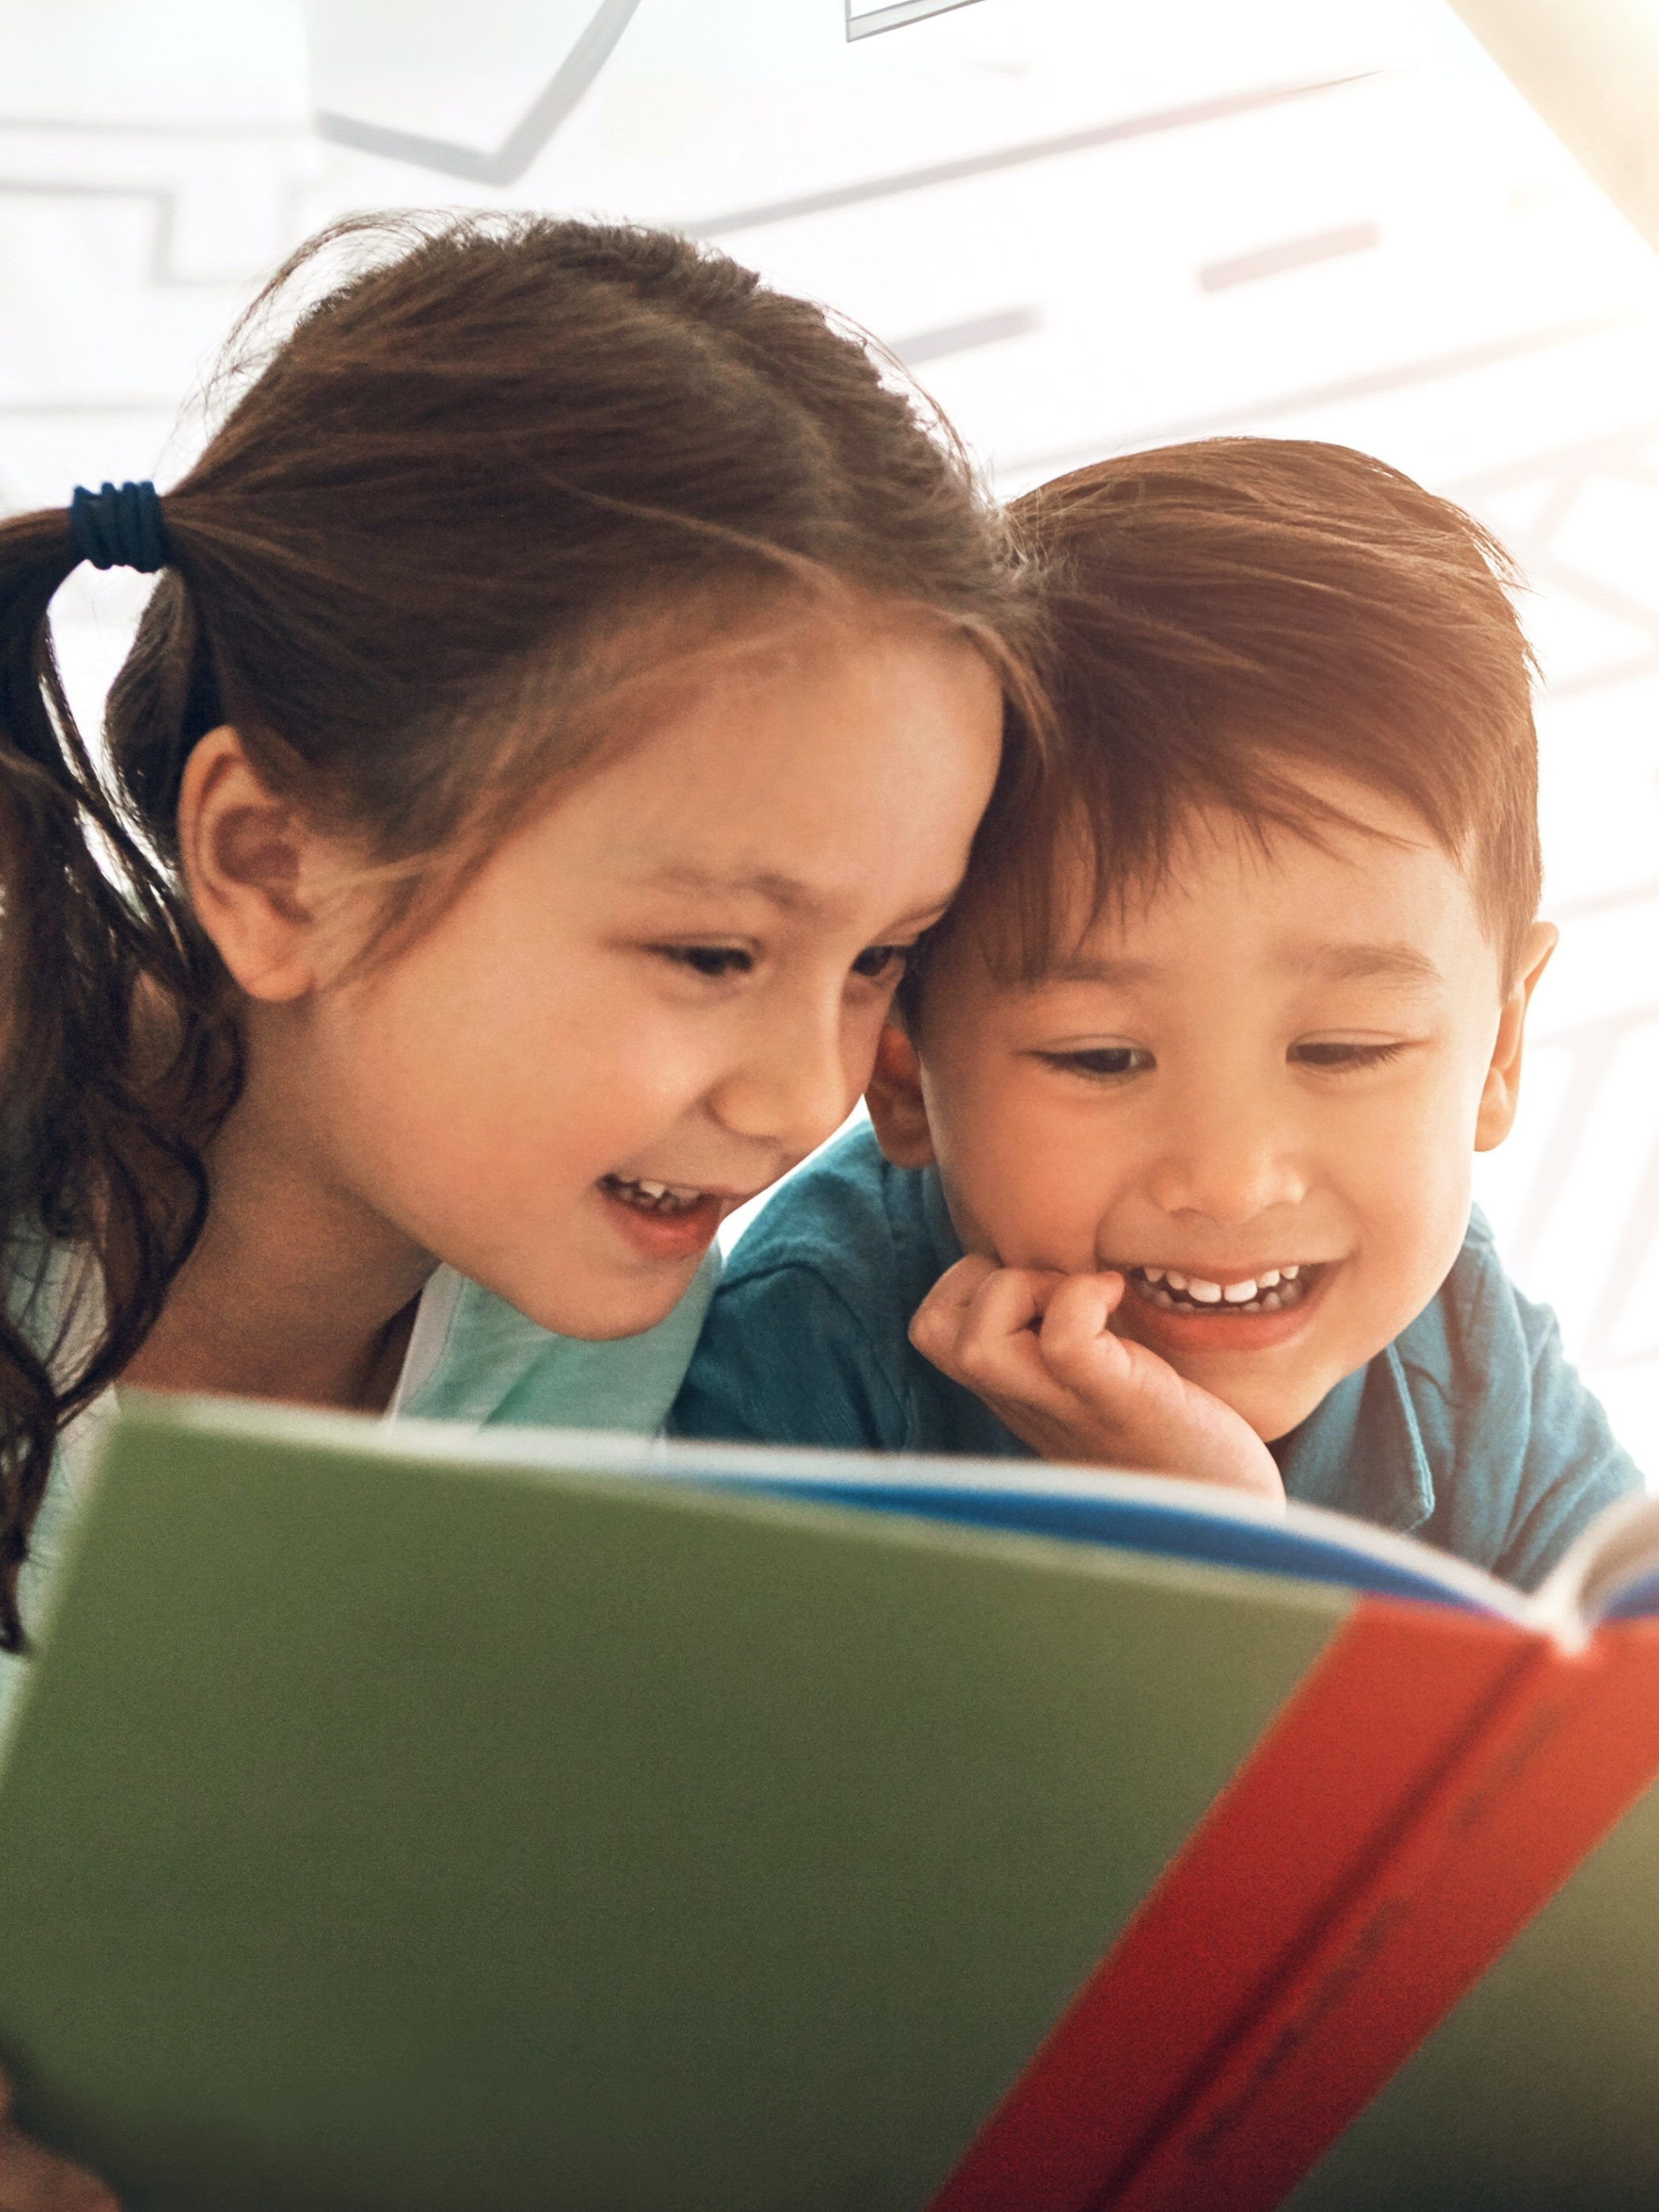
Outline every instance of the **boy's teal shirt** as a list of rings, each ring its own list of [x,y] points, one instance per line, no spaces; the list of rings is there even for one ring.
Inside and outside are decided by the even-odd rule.
[[[1452,1272],[1430,1305],[1386,1348],[1337,1386],[1297,1429],[1273,1447],[1290,1497],[1416,1536],[1526,1589],[1534,1587],[1599,1510],[1643,1481],[1612,1435],[1601,1408],[1564,1357],[1553,1315],[1525,1299],[1506,1278],[1485,1219],[1476,1212]],[[979,1399],[935,1369],[908,1344],[908,1320],[940,1274],[963,1255],[936,1172],[892,1167],[866,1126],[850,1133],[785,1186],[742,1238],[730,1259],[669,1425],[680,1435],[812,1446],[1015,1457],[1032,1456]]]
[[[407,1415],[481,1425],[511,1424],[655,1433],[660,1429],[685,1370],[720,1272],[718,1256],[711,1251],[680,1301],[660,1323],[648,1331],[617,1340],[587,1341],[552,1334],[491,1293],[448,1268],[440,1268],[423,1294],[389,1418]],[[92,1475],[99,1431],[113,1404],[112,1393],[65,1433],[31,1538],[30,1554],[19,1584],[25,1626],[34,1628],[42,1618],[52,1577]],[[46,1354],[62,1331],[72,1261],[59,1253],[52,1256],[31,1297],[14,1297],[14,1310]],[[0,1721],[27,1663],[0,1653]]]

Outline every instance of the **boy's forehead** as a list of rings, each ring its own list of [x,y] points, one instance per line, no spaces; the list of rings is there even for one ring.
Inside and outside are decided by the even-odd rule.
[[[1100,884],[1097,871],[1074,850],[1057,859],[1041,942],[1024,942],[1012,914],[986,911],[975,933],[997,986],[1015,992],[1074,982],[1128,990],[1168,982],[1173,970],[1235,970],[1243,963],[1334,983],[1371,981],[1425,993],[1496,960],[1466,871],[1410,808],[1358,786],[1338,793],[1345,818],[1299,828],[1255,825],[1219,811],[1194,810],[1181,822],[1162,867],[1141,866]]]

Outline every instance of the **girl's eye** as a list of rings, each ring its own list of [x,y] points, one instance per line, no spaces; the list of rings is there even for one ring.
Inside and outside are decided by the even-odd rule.
[[[1398,1057],[1405,1048],[1403,1042],[1366,1043],[1331,1041],[1304,1042],[1291,1047],[1290,1056],[1292,1062],[1317,1069],[1334,1071],[1361,1070],[1379,1066]]]
[[[867,947],[856,957],[852,963],[852,973],[864,979],[879,981],[896,980],[896,972],[902,967],[912,948],[907,945],[882,945]]]
[[[674,964],[686,968],[699,975],[714,980],[750,973],[754,966],[753,955],[744,948],[721,945],[670,945],[652,948]]]
[[[1152,1054],[1141,1048],[1122,1045],[1045,1054],[1041,1056],[1058,1070],[1098,1079],[1119,1079],[1144,1072],[1157,1065]]]

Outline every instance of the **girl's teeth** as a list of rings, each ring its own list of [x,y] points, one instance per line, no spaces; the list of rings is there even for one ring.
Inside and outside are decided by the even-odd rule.
[[[1294,1280],[1299,1274],[1301,1268],[1299,1264],[1285,1267],[1280,1272],[1285,1280]]]
[[[651,1211],[667,1212],[687,1210],[697,1203],[702,1194],[695,1188],[670,1186],[649,1180],[613,1176],[604,1179],[612,1193],[624,1202]]]
[[[1258,1287],[1264,1291],[1272,1289],[1279,1284],[1281,1279],[1280,1270],[1272,1269],[1263,1273],[1256,1279]]]
[[[1159,1267],[1147,1267],[1141,1270],[1144,1279],[1151,1284],[1160,1284],[1164,1279],[1165,1271]]]
[[[1177,1291],[1186,1291],[1188,1288],[1188,1279],[1182,1274],[1176,1271],[1167,1271],[1164,1278],[1170,1290]]]
[[[1212,1304],[1221,1302],[1224,1293],[1220,1285],[1200,1279],[1188,1279],[1185,1286],[1189,1296],[1200,1304]]]
[[[1257,1294],[1257,1285],[1254,1279],[1247,1279],[1243,1281],[1224,1286],[1222,1291],[1222,1296],[1227,1303],[1234,1304],[1245,1304],[1255,1299]]]

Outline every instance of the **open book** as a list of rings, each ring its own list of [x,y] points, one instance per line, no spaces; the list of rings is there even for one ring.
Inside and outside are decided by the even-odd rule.
[[[204,1402],[133,1401],[118,1422],[0,1760],[0,2052],[28,2124],[108,2173],[132,2212],[1073,2212],[1267,2207],[1652,2205],[1659,2193],[1659,1506],[1615,1508],[1532,1599],[1409,1541],[1313,1510],[1281,1513],[1194,1486],[1041,1468],[678,1446],[520,1431],[483,1435]]]

